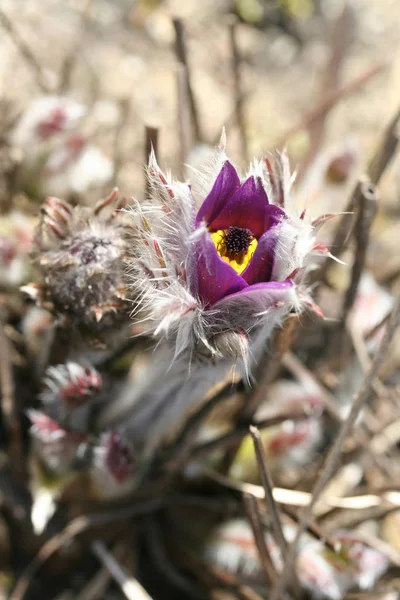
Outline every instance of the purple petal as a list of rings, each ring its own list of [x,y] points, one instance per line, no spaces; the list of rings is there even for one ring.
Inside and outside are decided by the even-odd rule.
[[[271,299],[271,303],[278,302],[284,298],[287,294],[293,290],[294,284],[289,278],[284,281],[268,281],[265,283],[255,283],[254,285],[250,285],[243,289],[226,296],[219,301],[217,306],[219,308],[225,303],[231,302],[233,300],[254,300],[261,295],[267,296]]]
[[[252,176],[247,179],[228,200],[219,213],[209,224],[213,230],[224,229],[234,226],[249,229],[256,238],[260,238],[265,231],[266,213],[268,205],[268,199],[262,183],[260,179],[256,179]]]
[[[223,311],[236,327],[240,326],[247,330],[251,329],[254,324],[254,319],[258,314],[263,312],[274,306],[278,307],[283,304],[287,304],[291,303],[291,298],[294,292],[295,287],[292,281],[287,280],[285,281],[270,281],[266,283],[257,283],[223,298],[213,308],[217,310]]]
[[[211,190],[201,206],[196,217],[196,227],[204,220],[208,226],[219,214],[228,200],[236,191],[240,186],[240,180],[236,171],[232,164],[228,161],[225,161],[220,172],[217,177]]]
[[[213,308],[213,310],[220,312],[224,315],[225,326],[230,326],[236,329],[241,328],[249,332],[258,324],[268,325],[271,331],[279,321],[282,315],[282,310],[289,310],[293,304],[295,299],[295,286],[291,281],[287,280],[283,282],[277,282],[259,283],[246,288],[223,298]]]
[[[262,282],[268,282],[271,278],[273,267],[274,266],[275,250],[279,234],[280,228],[275,225],[262,235],[258,242],[258,244],[253,256],[249,264],[241,275],[246,282],[250,285],[256,284]]]
[[[287,217],[286,213],[282,209],[277,206],[273,205],[268,205],[266,209],[264,227],[265,232],[271,227],[275,225]]]
[[[212,305],[225,296],[239,291],[247,287],[247,283],[241,278],[229,264],[222,260],[218,254],[213,241],[207,231],[206,231],[196,243],[194,251],[197,262],[197,288],[196,292],[202,302],[208,306]]]

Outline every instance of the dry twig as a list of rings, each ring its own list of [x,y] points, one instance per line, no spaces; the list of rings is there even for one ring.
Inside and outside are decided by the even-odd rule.
[[[399,137],[399,130],[400,110],[398,110],[389,124],[382,139],[369,164],[367,171],[367,179],[373,186],[377,187],[384,172],[393,157],[398,145]],[[358,182],[351,195],[342,217],[337,227],[335,235],[331,244],[331,251],[338,257],[344,249],[353,229],[354,219],[353,215],[356,208],[360,204],[364,180]],[[318,281],[324,281],[331,262],[327,258],[318,272]]]
[[[176,77],[177,79],[178,119],[178,123],[180,146],[180,176],[184,179],[184,166],[191,148],[190,135],[190,117],[188,101],[189,97],[188,95],[187,70],[184,64],[179,63],[177,67]]]
[[[4,327],[4,321],[0,313],[0,373],[1,395],[1,409],[8,437],[10,457],[10,468],[16,479],[23,480],[26,471],[21,426],[19,418],[15,389],[10,345]]]
[[[118,122],[115,130],[113,146],[113,172],[111,181],[111,185],[113,186],[117,185],[119,172],[123,161],[122,140],[123,133],[126,129],[130,111],[130,98],[124,98],[119,103],[120,112]]]
[[[379,372],[386,357],[395,332],[400,322],[400,296],[399,296],[386,329],[385,335],[362,386],[353,404],[348,418],[342,425],[335,442],[331,448],[325,462],[324,467],[320,473],[315,485],[311,500],[302,513],[296,537],[289,549],[281,576],[271,595],[271,600],[279,600],[284,590],[289,583],[294,566],[297,545],[301,536],[312,517],[313,509],[329,480],[338,463],[344,442],[352,429],[361,410],[370,397],[372,384]]]
[[[352,6],[346,1],[344,4],[342,12],[335,22],[331,36],[331,53],[326,68],[323,72],[321,87],[321,102],[330,93],[334,92],[338,84],[340,73],[350,45],[353,40],[354,28],[354,11]],[[309,127],[310,144],[307,154],[301,163],[298,170],[296,180],[298,184],[304,174],[315,158],[323,142],[328,111],[324,111]]]
[[[121,589],[123,593],[128,600],[151,600],[151,597],[139,583],[139,582],[132,577],[127,575],[111,552],[109,552],[104,543],[98,539],[91,543],[91,550],[100,561],[108,570]]]
[[[345,323],[350,310],[354,303],[365,264],[367,250],[372,223],[377,211],[376,194],[374,186],[367,181],[360,181],[360,194],[358,206],[358,211],[355,226],[355,234],[356,250],[350,280],[350,284],[345,296],[342,310],[341,323]]]
[[[277,143],[273,145],[273,150],[276,148],[283,148],[290,137],[298,132],[308,128],[317,120],[321,118],[324,114],[328,112],[340,101],[346,96],[357,90],[374,76],[381,72],[388,67],[387,61],[380,61],[367,69],[357,77],[347,83],[343,84],[327,95],[312,109],[304,114],[299,120],[285,132]]]
[[[273,351],[272,353],[269,344],[265,349],[258,363],[254,377],[257,385],[249,390],[245,405],[241,408],[237,417],[237,422],[238,426],[250,423],[259,405],[265,400],[269,386],[276,377],[281,366],[281,361],[283,356],[289,349],[293,341],[298,324],[298,316],[294,314],[290,314],[284,323],[281,330],[277,331],[272,345]],[[222,472],[228,472],[236,456],[242,437],[227,450],[222,462]]]
[[[198,142],[202,140],[202,136],[200,127],[198,111],[192,85],[190,68],[187,57],[187,51],[184,36],[184,27],[182,21],[176,18],[177,19],[173,19],[173,24],[175,31],[175,49],[178,62],[183,68],[182,71],[186,74],[182,83],[185,88],[185,95],[188,99],[189,106],[195,141]]]
[[[271,520],[271,525],[273,534],[277,543],[280,548],[282,556],[285,556],[287,548],[287,543],[283,531],[278,507],[273,496],[273,482],[267,466],[267,460],[264,448],[261,439],[259,431],[255,426],[250,426],[250,433],[253,440],[261,482],[264,488],[266,502],[269,516]]]
[[[232,62],[232,68],[234,83],[235,120],[239,130],[241,150],[242,159],[247,165],[248,159],[248,148],[244,110],[243,102],[244,98],[242,91],[242,85],[240,63],[240,57],[237,39],[238,23],[237,18],[231,17],[229,24],[229,32],[231,52]]]
[[[44,93],[51,93],[52,89],[47,82],[44,71],[39,62],[29,47],[20,35],[12,20],[4,11],[0,9],[0,21],[3,26],[8,32],[14,43],[23,57],[30,66],[35,74],[37,84]]]
[[[263,528],[256,500],[251,494],[243,494],[243,500],[246,512],[254,537],[260,558],[261,563],[267,586],[271,585],[276,579],[276,571],[271,560],[266,544]]]

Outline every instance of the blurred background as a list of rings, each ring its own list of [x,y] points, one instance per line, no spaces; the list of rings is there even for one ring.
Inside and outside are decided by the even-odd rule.
[[[286,142],[295,165],[302,162],[315,140],[305,117],[333,90],[350,85],[322,116],[324,123],[319,148],[339,153],[348,149],[355,162],[364,160],[395,109],[400,85],[398,0],[357,0],[345,3],[341,0],[189,0],[181,1],[133,0],[2,0],[0,68],[2,96],[10,102],[14,113],[24,110],[36,96],[62,91],[88,107],[83,130],[112,159],[118,130],[118,183],[127,195],[140,195],[143,185],[144,124],[160,127],[159,154],[163,166],[177,170],[180,155],[177,110],[175,32],[171,17],[182,20],[191,81],[198,115],[197,141],[192,135],[190,142],[192,147],[201,142],[213,145],[219,138],[223,125],[227,128],[230,154],[239,162],[243,157],[235,114],[235,85],[230,28],[231,16],[235,15],[237,22],[235,35],[240,64],[240,81],[248,156],[259,155]]]

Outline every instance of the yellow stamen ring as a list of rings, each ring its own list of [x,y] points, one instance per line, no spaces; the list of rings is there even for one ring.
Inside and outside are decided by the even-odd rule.
[[[210,233],[218,253],[221,258],[226,262],[240,275],[248,265],[253,256],[258,244],[257,240],[249,233],[249,240],[248,247],[242,251],[234,252],[229,249],[229,239],[228,241],[229,230],[217,230],[217,231]]]

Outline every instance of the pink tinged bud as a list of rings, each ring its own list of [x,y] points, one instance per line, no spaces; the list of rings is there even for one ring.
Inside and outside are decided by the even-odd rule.
[[[100,394],[102,386],[102,379],[100,374],[92,367],[70,362],[65,364],[49,367],[46,372],[43,390],[40,397],[46,413],[62,427],[70,432],[83,434],[89,431],[91,417],[100,399]]]
[[[68,115],[65,107],[56,107],[51,110],[47,117],[39,122],[36,127],[36,132],[40,139],[44,140],[63,130],[68,120]]]
[[[329,180],[335,183],[341,183],[346,181],[351,173],[355,165],[356,159],[355,153],[350,151],[346,151],[333,158],[328,166],[326,174]]]
[[[307,463],[312,457],[322,436],[322,424],[320,419],[322,411],[322,399],[317,391],[306,389],[297,383],[282,379],[271,386],[266,402],[261,406],[257,414],[257,418],[264,418],[283,411],[287,412],[303,410],[308,414],[301,420],[288,420],[276,427],[261,433],[267,452],[272,459],[284,460],[286,465],[293,464],[301,465]]]
[[[99,444],[94,448],[93,455],[94,459],[90,473],[95,487],[96,494],[103,499],[110,499],[117,498],[129,493],[134,489],[137,464],[131,444],[124,440],[118,431],[111,431],[102,434]]]
[[[39,459],[48,470],[59,475],[65,474],[73,469],[80,448],[87,443],[87,436],[69,432],[63,429],[52,419],[42,412],[34,410],[28,410],[28,416],[33,424],[30,431],[32,438],[34,451]]]
[[[296,563],[296,567],[300,585],[311,593],[312,598],[318,599],[341,600],[343,596],[343,590],[340,580],[336,577],[333,569],[324,559],[319,553],[320,548],[319,544],[310,544],[308,548],[299,553]]]
[[[16,245],[15,245],[14,241],[4,237],[0,237],[0,261],[2,265],[7,267],[10,266],[11,261],[16,257],[17,251]]]
[[[131,447],[122,440],[120,434],[114,432],[109,435],[106,462],[107,467],[118,483],[124,483],[128,478],[132,477],[136,470],[136,462],[133,455]]]
[[[218,528],[214,533],[211,539],[206,546],[205,551],[206,558],[217,565],[233,573],[237,574],[241,572],[248,574],[256,574],[260,572],[260,566],[257,548],[251,528],[245,520],[237,519],[228,522]]]
[[[334,537],[338,542],[338,549],[336,553],[325,550],[325,558],[337,573],[341,573],[348,590],[353,587],[358,587],[362,589],[368,589],[372,587],[375,582],[387,569],[389,565],[389,560],[383,553],[373,548],[367,546],[359,540],[356,533],[344,532]]]
[[[68,130],[75,128],[85,112],[84,106],[68,98],[60,96],[44,96],[30,105],[19,120],[11,134],[11,143],[17,147],[23,148],[27,154],[33,155],[44,146],[57,139],[62,138],[62,134]]]
[[[59,365],[54,367],[50,367],[47,371],[45,381],[45,387],[41,397],[43,402],[46,404],[61,398],[69,408],[76,408],[86,403],[94,395],[100,390],[102,383],[102,377],[94,368],[87,366],[83,366],[76,363],[68,363],[65,365]]]

